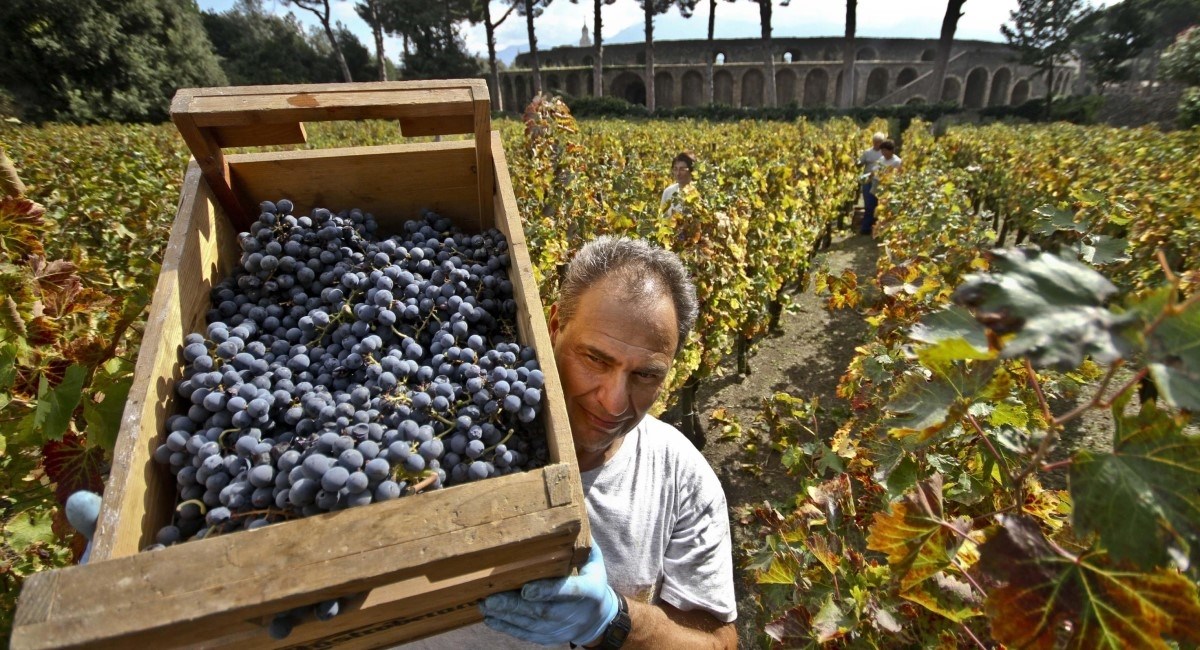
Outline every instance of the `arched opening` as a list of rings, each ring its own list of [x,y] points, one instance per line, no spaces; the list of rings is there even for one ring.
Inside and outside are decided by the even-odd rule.
[[[987,89],[987,71],[981,67],[977,67],[968,74],[963,102],[964,106],[968,108],[980,108],[984,106]]]
[[[926,102],[926,99],[922,96],[916,95],[907,100],[906,104],[921,104]]]
[[[655,101],[656,109],[670,109],[675,107],[674,78],[669,72],[663,71],[655,73]]]
[[[961,101],[961,81],[956,77],[948,76],[944,79],[941,96],[941,101],[946,102],[952,102],[958,105]]]
[[[582,60],[582,65],[587,66],[594,66],[594,59],[589,55],[585,55]]]
[[[691,70],[684,73],[681,81],[682,89],[682,95],[681,102],[683,106],[698,106],[704,103],[704,79],[702,74],[694,70]]]
[[[713,76],[713,84],[714,88],[713,97],[713,103],[733,106],[733,75],[727,70],[721,70],[715,72]]]
[[[762,73],[756,69],[750,69],[743,74],[742,79],[741,105],[744,107],[758,107],[763,105],[764,89],[764,79]]]
[[[646,105],[646,91],[645,84],[641,76],[632,72],[626,71],[617,76],[613,81],[611,87],[611,94],[636,105]]]
[[[863,47],[858,50],[856,54],[855,59],[859,61],[871,61],[878,60],[878,56],[875,50],[869,47]]]
[[[1019,105],[1024,103],[1029,100],[1030,87],[1029,80],[1023,79],[1014,84],[1010,101],[1012,105]]]
[[[896,87],[898,88],[906,86],[918,77],[918,72],[913,68],[903,68],[897,76],[896,81]]]
[[[931,48],[927,48],[922,51],[920,58],[921,62],[931,62],[935,60],[936,56],[936,51]]]
[[[808,107],[824,106],[827,102],[827,93],[829,82],[829,77],[827,71],[821,68],[816,68],[807,74],[804,85],[803,106]]]
[[[513,82],[512,78],[508,76],[501,77],[502,99],[503,108],[508,111],[512,111],[515,110],[515,104],[513,88]]]
[[[591,97],[595,95],[594,79],[595,79],[593,71],[589,70],[583,77],[585,85],[583,91],[583,95]]]
[[[523,112],[525,106],[529,103],[530,99],[527,89],[526,81],[524,76],[518,76],[515,81],[515,103],[511,105],[511,109],[518,112]]]
[[[573,97],[577,97],[581,96],[580,90],[581,90],[580,76],[577,74],[567,74],[566,90],[567,94]]]
[[[888,82],[888,72],[885,68],[877,67],[871,71],[868,77],[867,82],[865,101],[866,105],[871,105],[887,94]]]
[[[776,72],[776,83],[777,105],[783,106],[796,101],[796,74],[790,69],[784,69]]]
[[[842,98],[843,76],[842,72],[839,69],[835,81],[835,88],[833,96],[833,103],[840,106],[841,98]],[[856,97],[853,96],[857,93],[852,92],[851,103],[852,107],[857,104]]]
[[[714,64],[719,65],[724,65],[726,62],[726,56],[724,52],[716,52],[714,59]]]
[[[1008,104],[1008,96],[1011,79],[1011,72],[1007,67],[1003,67],[995,72],[992,80],[988,103],[989,106],[1002,106]]]
[[[549,74],[546,78],[546,87],[550,93],[561,93],[561,83],[558,74]]]
[[[793,63],[793,55],[791,51],[785,51],[781,60],[785,63]]]

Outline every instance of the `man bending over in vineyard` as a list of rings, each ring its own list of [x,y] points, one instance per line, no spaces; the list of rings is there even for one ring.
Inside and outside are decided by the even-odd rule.
[[[857,164],[863,167],[863,173],[860,177],[864,209],[863,219],[860,226],[860,234],[870,235],[874,220],[874,214],[877,204],[877,200],[873,190],[873,182],[874,174],[883,156],[881,148],[886,139],[886,134],[877,131],[872,137],[872,147],[863,152]]]
[[[555,358],[562,380],[594,540],[592,554],[577,576],[529,582],[520,590],[493,595],[480,604],[486,626],[511,638],[475,625],[412,644],[411,648],[501,648],[568,644],[604,648],[735,648],[736,642],[732,555],[726,501],[721,485],[705,459],[678,430],[648,414],[698,314],[694,287],[677,256],[638,240],[602,237],[580,249],[566,271],[558,303],[552,307],[549,325]]]

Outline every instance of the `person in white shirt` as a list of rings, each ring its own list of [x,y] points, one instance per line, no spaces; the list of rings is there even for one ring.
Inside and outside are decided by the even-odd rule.
[[[864,170],[860,178],[863,198],[864,212],[863,220],[860,226],[860,234],[870,234],[874,219],[874,214],[877,204],[877,199],[873,192],[873,182],[874,174],[882,157],[881,146],[887,138],[883,132],[876,132],[872,137],[872,147],[863,152],[858,163]]]
[[[678,192],[682,189],[690,185],[692,181],[692,173],[696,159],[690,154],[685,152],[677,155],[672,162],[672,176],[675,182],[666,188],[663,192],[661,200],[661,204],[669,204]]]
[[[899,170],[901,166],[901,158],[895,154],[895,145],[892,140],[888,139],[881,144],[880,151],[882,156],[878,162],[875,171],[872,175],[870,194],[875,197],[878,189],[879,175],[890,169]],[[871,235],[875,219],[873,208],[868,222],[865,214],[861,234]],[[874,203],[877,207],[877,198]]]

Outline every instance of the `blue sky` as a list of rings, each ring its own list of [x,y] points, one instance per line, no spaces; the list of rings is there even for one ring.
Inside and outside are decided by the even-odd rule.
[[[861,36],[884,36],[922,38],[938,38],[946,0],[859,0],[857,11],[857,34]],[[845,2],[838,1],[793,0],[786,8],[776,5],[773,16],[773,36],[778,37],[837,36],[844,32]],[[577,45],[584,25],[591,32],[593,4],[585,0],[575,4],[567,0],[553,0],[535,24],[539,50],[562,45]],[[1017,5],[1017,0],[967,0],[955,38],[1003,41],[999,29]],[[603,31],[605,42],[640,42],[644,40],[643,15],[636,0],[617,0],[603,9]],[[760,33],[758,6],[750,2],[728,2],[721,0],[717,7],[715,34],[717,38],[757,37]],[[655,18],[655,40],[706,38],[709,3],[702,0],[691,18],[685,20],[676,10]],[[525,21],[514,13],[497,31],[497,47],[502,53],[501,58],[508,61],[519,51],[528,51]],[[373,41],[368,26],[354,13],[354,0],[331,0],[332,12],[371,49]],[[318,24],[310,12],[289,5],[282,0],[262,0],[266,9],[282,15],[292,12],[305,24]],[[469,50],[482,56],[487,55],[483,26],[463,26],[462,34]],[[234,4],[234,0],[197,0],[201,10],[225,11]],[[392,60],[398,60],[401,47],[399,39],[390,38],[385,41],[385,54]],[[508,5],[498,0],[493,2],[493,16],[499,16]],[[1117,0],[1091,0],[1091,6],[1105,6]]]

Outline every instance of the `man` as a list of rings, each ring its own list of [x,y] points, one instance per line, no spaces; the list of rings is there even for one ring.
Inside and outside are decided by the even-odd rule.
[[[672,176],[675,182],[667,187],[662,194],[661,204],[670,204],[677,193],[681,190],[689,186],[692,181],[692,174],[695,162],[694,158],[691,154],[684,152],[677,155],[672,162]]]
[[[877,197],[879,177],[889,169],[899,170],[901,166],[901,158],[895,155],[895,142],[886,138],[880,146],[881,158],[877,161],[875,171],[872,176],[870,193],[873,198],[870,223],[865,218],[862,227],[862,234],[872,235],[874,220],[874,212],[877,205]]]
[[[580,249],[568,268],[548,323],[555,357],[561,377],[594,540],[592,556],[576,577],[529,582],[521,590],[489,596],[480,606],[488,628],[468,627],[413,644],[420,648],[498,648],[572,644],[604,648],[735,648],[736,642],[732,555],[725,496],[713,470],[681,432],[648,414],[697,317],[695,290],[677,256],[641,241],[602,237]]]
[[[863,167],[864,173],[860,176],[861,180],[864,210],[864,215],[860,227],[860,234],[870,235],[874,221],[874,215],[877,204],[877,199],[873,191],[874,187],[873,183],[874,175],[883,156],[881,148],[887,137],[883,132],[876,132],[872,137],[872,147],[864,152],[860,157],[858,164]]]

